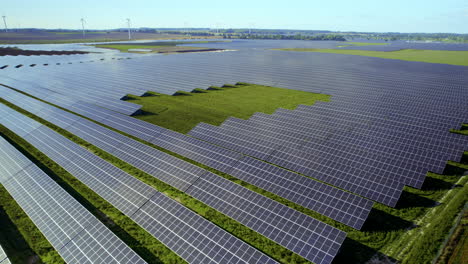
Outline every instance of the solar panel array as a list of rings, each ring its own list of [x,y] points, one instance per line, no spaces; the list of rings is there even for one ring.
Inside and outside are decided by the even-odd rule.
[[[362,226],[372,207],[372,202],[346,192],[298,175],[269,164],[257,161],[228,150],[223,149],[166,129],[160,128],[161,133],[153,138],[152,143],[239,178],[294,202],[358,229]],[[187,177],[191,175],[195,179],[206,172],[138,142],[131,140],[126,137],[71,114],[8,89],[0,87],[3,98],[29,111],[42,110],[35,113],[48,121],[68,130],[127,162],[149,173],[154,175],[177,188],[184,190],[194,181]],[[122,150],[122,145],[128,145],[132,150],[131,156]],[[103,122],[107,124],[112,118],[107,117]],[[187,168],[186,177],[180,168]],[[120,115],[127,120],[132,121],[133,119]],[[173,174],[180,175],[174,178]]]
[[[276,263],[275,261],[243,242],[161,193],[126,173],[48,128],[18,113],[7,107],[0,105],[0,111],[7,121],[1,123],[15,133],[23,133],[25,126],[29,132],[22,137],[58,164],[138,224],[180,256],[190,263]],[[86,243],[85,238],[73,242],[78,249]],[[75,249],[63,253],[67,256],[73,257]],[[108,263],[97,261],[96,263]],[[10,123],[9,120],[16,120]],[[214,246],[217,250],[213,251]]]
[[[236,177],[334,219],[359,229],[368,215],[372,202],[347,192],[289,171],[292,170],[362,196],[395,207],[404,185],[421,188],[427,171],[442,172],[448,159],[459,161],[467,139],[448,132],[449,128],[456,128],[464,121],[466,110],[468,71],[465,67],[420,63],[336,54],[287,52],[266,50],[270,48],[331,46],[336,44],[326,42],[240,41],[208,45],[239,49],[233,52],[188,54],[173,56],[135,56],[132,60],[105,61],[87,64],[71,64],[64,67],[7,69],[0,72],[0,82],[144,140]],[[83,122],[74,116],[63,116],[61,111],[32,102],[28,103],[17,100],[17,104],[51,122],[67,129],[127,162],[189,193],[213,207],[299,254],[327,262],[335,255],[334,249],[342,237],[334,240],[328,236],[336,231],[325,233],[328,252],[316,251],[317,247],[312,246],[311,251],[303,250],[272,237],[270,227],[256,221],[255,212],[247,210],[265,198],[215,175],[162,154],[147,146],[116,135],[95,124]],[[240,81],[334,95],[331,102],[318,103],[312,106],[300,106],[295,110],[278,109],[273,115],[257,113],[248,120],[230,118],[219,127],[201,124],[189,133],[202,141],[130,117],[139,107],[120,100],[127,93],[141,95],[148,91],[171,94],[179,90],[189,90]],[[37,129],[33,123],[16,130],[19,135],[26,136],[28,129]],[[270,202],[259,208],[276,208],[276,203]],[[264,160],[288,169],[286,170],[259,160]],[[305,240],[304,248],[316,243]],[[275,226],[280,234],[283,227],[279,224]]]
[[[0,182],[67,263],[146,263],[96,218],[56,183],[4,139],[0,137],[0,150],[1,154],[0,169],[1,174]],[[2,120],[6,118],[2,114]]]
[[[461,135],[449,133],[449,129],[455,127],[457,121],[445,123],[440,119],[440,123],[430,123],[429,119],[385,112],[381,116],[378,112],[367,112],[365,107],[360,111],[339,102],[308,106],[302,105],[295,110],[280,109],[272,115],[258,113],[248,120],[229,118],[219,128],[206,124],[201,124],[188,133],[193,136],[208,141],[304,174],[388,205],[395,206],[405,184],[419,189],[424,181],[427,171],[442,173],[448,159],[459,161],[467,139]]]
[[[190,135],[258,158],[304,174],[326,182],[388,205],[395,205],[402,191],[404,184],[382,176],[376,175],[365,179],[365,164],[361,169],[353,163],[346,163],[346,160],[342,160],[332,159],[328,156],[322,156],[326,152],[315,153],[311,153],[288,147],[287,145],[280,145],[268,140],[264,140],[254,136],[244,135],[238,132],[232,132],[227,129],[215,127],[207,124],[201,124],[191,131]]]
[[[402,50],[406,49],[427,50],[437,50],[460,51],[468,51],[468,44],[464,43],[433,43],[415,42],[411,42],[398,41],[394,42],[391,42],[386,45],[380,45],[358,46],[350,46],[341,48],[339,49],[359,50],[382,51],[386,52]]]
[[[345,233],[318,221],[234,183],[193,165],[107,129],[85,119],[77,117],[64,111],[56,109],[43,103],[43,110],[36,114],[44,119],[56,124],[126,162],[181,190],[213,207],[219,211],[227,215],[304,257],[318,263],[329,263],[336,254],[345,237]],[[321,201],[316,201],[305,196],[306,202],[315,203],[315,207],[330,211],[330,216],[339,215],[340,220],[360,227],[369,213],[372,203],[334,188],[315,182],[317,194]],[[58,145],[48,150],[38,146],[47,155],[56,159],[60,159],[60,153],[68,153],[67,159],[78,160],[82,157],[91,155],[86,153],[77,153],[73,155],[74,150],[68,149],[61,149]],[[227,204],[232,203],[232,195],[236,195],[237,203],[242,206],[229,208],[225,206],[219,207],[212,203],[212,199],[206,199],[206,193],[220,197],[220,202]],[[30,107],[28,101],[33,100],[22,95],[17,95],[16,99],[7,95],[13,91],[5,90],[3,94],[6,99],[25,107]],[[272,222],[260,222],[280,216],[282,222],[288,225],[277,225]],[[250,207],[253,205],[264,210],[261,214],[254,210],[243,213],[243,208]],[[77,164],[77,168],[88,168],[99,162],[95,160],[89,164]],[[331,208],[325,203],[325,199],[332,199],[338,204]],[[304,231],[297,234],[291,230],[288,226],[296,226]],[[301,234],[307,232],[315,235],[310,238],[305,239]],[[26,138],[40,136],[39,127],[33,135],[27,135]],[[226,189],[213,189],[213,185],[218,186],[220,181]],[[67,163],[63,164],[58,163],[68,171],[73,172]],[[349,206],[345,209],[339,211],[339,206],[345,205]],[[322,243],[333,246],[324,249]],[[314,250],[318,250],[324,254],[316,254]],[[286,236],[277,236],[278,233],[284,233]],[[49,114],[53,113],[54,119],[50,118]],[[105,169],[104,173],[109,173],[110,169]],[[212,184],[200,184],[205,181]],[[195,193],[194,188],[201,191]],[[107,194],[99,194],[105,198]],[[54,141],[49,138],[47,142]],[[336,198],[331,196],[338,194]],[[41,145],[36,142],[35,146]]]

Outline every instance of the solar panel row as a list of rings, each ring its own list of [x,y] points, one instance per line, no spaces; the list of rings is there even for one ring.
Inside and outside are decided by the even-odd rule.
[[[366,172],[353,164],[348,165],[337,161],[331,160],[309,153],[282,146],[275,148],[271,141],[264,141],[261,139],[248,137],[238,133],[233,135],[227,130],[202,123],[194,128],[189,134],[195,137],[250,155],[318,179],[388,205],[394,206],[398,200],[404,185],[391,179],[377,176],[376,178],[368,178],[362,176]]]
[[[4,139],[0,137],[0,149],[2,156],[0,163],[1,176],[0,182],[25,212],[67,263],[146,263],[142,259],[72,197],[35,165],[24,156]],[[19,165],[18,161],[24,163]]]
[[[224,180],[223,185],[236,191],[237,201],[245,206],[230,208],[213,206],[202,193],[187,192],[195,198],[204,202],[225,214],[293,251],[315,262],[331,260],[336,254],[346,234],[334,228],[331,234],[328,228],[308,230],[313,226],[329,226],[305,215],[301,214],[296,211],[247,189],[230,181]],[[221,189],[221,191],[211,190],[209,185],[198,186],[201,181],[215,182],[222,178],[209,172],[138,142],[86,120],[82,119],[64,128],[93,144],[97,145],[104,150],[163,181],[177,188],[185,191],[194,186],[209,193],[215,192],[223,194],[221,201],[228,204],[233,202],[227,194],[227,190]],[[56,144],[53,150],[45,151],[52,158],[59,153],[70,153],[70,160],[78,160],[87,153],[78,153],[73,156],[73,149],[62,149]],[[360,206],[365,206],[368,211],[372,204],[365,202],[354,207],[346,213],[357,218],[361,225],[369,212],[360,213]],[[312,238],[305,239],[287,226],[298,226],[317,235]],[[260,208],[269,206],[271,211],[263,209],[262,215],[252,211],[242,213],[243,208],[254,204]],[[61,120],[67,120],[72,114],[63,111],[60,113],[56,113],[55,117]],[[278,225],[265,219],[279,217],[288,225]],[[95,161],[90,164],[80,164],[78,168],[88,168],[99,162]],[[283,237],[277,237],[276,233],[287,233],[288,241],[284,241]],[[25,138],[41,136],[38,128],[33,135],[29,135]],[[324,254],[314,254],[312,249],[319,249]],[[325,243],[330,244],[334,247],[324,247],[319,243]],[[41,112],[36,114],[48,120],[47,116]],[[65,163],[61,166],[68,170],[69,163]],[[52,142],[53,138],[48,138],[47,142]],[[352,202],[361,200],[356,197]],[[307,219],[308,225],[301,219]],[[345,195],[342,199],[350,197]],[[252,225],[257,220],[258,224]],[[321,202],[321,206],[327,206]],[[339,235],[335,235],[337,230]]]
[[[434,163],[430,163],[423,160],[419,163],[415,156],[413,155],[417,153],[411,153],[415,161],[411,163],[405,163],[407,156],[395,155],[391,150],[387,151],[380,148],[374,150],[368,140],[359,144],[351,144],[354,142],[347,140],[349,137],[356,138],[352,131],[345,133],[341,137],[332,130],[324,130],[317,132],[311,129],[294,130],[294,123],[283,126],[274,126],[272,122],[255,122],[230,118],[223,123],[223,127],[227,129],[237,129],[248,134],[255,135],[261,134],[265,138],[270,138],[275,139],[275,143],[287,145],[291,148],[296,148],[306,152],[315,152],[320,151],[325,156],[344,156],[339,160],[347,160],[351,159],[356,162],[364,163],[370,166],[380,167],[384,166],[388,171],[395,171],[394,177],[406,184],[416,187],[420,187],[424,180],[426,172],[434,168]],[[315,127],[311,122],[307,127]],[[444,168],[446,164],[441,164]],[[379,146],[385,146],[385,143]],[[433,171],[438,172],[435,168]]]
[[[360,230],[372,206],[372,202],[322,183],[310,179],[261,161],[244,156],[240,156],[239,154],[186,136],[175,132],[166,132],[155,138],[151,142],[157,145],[214,168],[294,202],[315,211]]]
[[[319,91],[325,89],[331,91],[340,88],[341,92],[332,94],[340,94],[347,91],[342,86],[358,87],[369,80],[378,79],[379,84],[388,85],[405,84],[415,79],[399,75],[399,79],[391,78],[394,73],[386,71],[384,75],[379,71],[370,76],[365,76],[359,70],[346,68],[346,73],[341,67],[340,75],[336,75],[336,59],[309,61],[305,63],[299,57],[321,56],[318,55],[286,53],[274,51],[250,52],[245,51],[235,53],[227,52],[219,54],[189,54],[175,58],[154,57],[138,58],[133,60],[117,62],[117,66],[106,69],[103,65],[109,64],[98,64],[89,69],[89,65],[74,65],[65,71],[61,69],[51,72],[41,72],[42,75],[55,78],[63,76],[64,84],[73,84],[82,73],[86,73],[88,82],[99,84],[110,81],[121,84],[116,86],[112,85],[112,89],[105,89],[110,93],[121,87],[126,83],[131,83],[132,87],[126,87],[125,93],[119,94],[116,100],[128,92],[139,94],[143,91],[148,90],[167,91],[171,94],[178,90],[190,90],[196,87],[205,87],[215,84],[222,84],[228,82],[235,82],[239,80],[263,83],[271,85],[277,83],[289,88],[308,89]],[[289,64],[285,71],[284,65],[268,62],[275,61],[283,60],[296,62]],[[115,73],[121,65],[128,65],[128,71]],[[200,72],[194,70],[196,65],[203,70],[203,78],[200,78]],[[333,73],[335,85],[329,85],[330,77]],[[32,69],[27,74],[37,75],[38,69]],[[369,85],[365,85],[366,89],[375,89],[374,82]],[[257,60],[266,56],[270,56],[272,60]],[[432,86],[437,85],[432,83],[428,79],[427,84]],[[418,86],[426,85],[417,78],[419,82]],[[151,77],[146,72],[152,72]],[[309,78],[306,74],[314,75]],[[183,87],[188,84],[190,88]],[[254,71],[257,76],[252,76]],[[308,87],[303,87],[306,82]],[[412,98],[418,101],[418,97]],[[366,60],[360,58],[356,60]],[[395,89],[400,87],[391,87]]]
[[[77,102],[79,100],[85,101],[94,104],[98,105],[102,107],[110,109],[114,111],[129,115],[133,114],[142,107],[128,102],[109,99],[104,97],[104,95],[100,97],[92,97],[92,90],[86,90],[84,95],[73,91],[81,91],[76,87],[72,87],[72,90],[68,90],[60,89],[62,86],[57,85],[53,86],[51,81],[49,81],[46,87],[36,82],[30,82],[22,80],[20,81],[9,77],[1,76],[1,83],[5,85],[13,87],[18,86],[18,83],[21,83],[21,87],[25,87],[22,89],[26,89],[33,90],[40,93],[48,92],[47,97],[60,97],[66,94],[73,94],[73,99],[69,99],[69,104]]]
[[[44,126],[37,127],[33,125],[24,139],[30,143],[122,212],[128,216],[176,253],[191,263],[223,263],[227,260],[237,263],[276,263],[275,261],[224,231],[218,227],[166,196],[156,191],[149,186],[129,175],[48,128]],[[22,131],[21,127],[37,123],[33,119],[3,124],[13,132]],[[6,119],[17,119],[22,115],[6,107],[1,107],[3,111],[11,113]],[[218,251],[213,251],[213,247],[207,247],[207,245],[217,246]],[[72,251],[67,254],[73,255]]]
[[[0,263],[3,264],[9,264],[11,263],[9,259],[8,258],[8,257],[1,246],[0,247]]]
[[[337,61],[343,62],[342,57],[327,55],[327,61],[320,61],[320,65],[308,61],[304,63],[304,58],[326,56],[315,54],[287,54],[288,61],[295,61],[291,65],[273,64],[249,58],[252,54],[248,52],[236,53],[236,57],[229,53],[217,54],[204,54],[200,55],[192,54],[175,59],[167,58],[140,58],[124,63],[139,68],[132,78],[126,75],[126,81],[139,83],[138,87],[144,84],[157,83],[162,85],[166,83],[170,86],[187,84],[194,85],[202,82],[222,79],[227,80],[239,79],[239,75],[269,84],[285,84],[287,88],[292,88],[313,91],[327,91],[345,98],[366,97],[374,98],[377,94],[381,99],[390,100],[397,99],[401,102],[411,102],[411,105],[426,106],[436,102],[451,111],[463,104],[462,82],[452,81],[456,76],[459,80],[461,71],[449,66],[444,66],[439,69],[450,69],[451,74],[446,74],[445,70],[438,72],[433,70],[417,72],[411,72],[388,70],[395,64],[402,66],[399,62],[384,62],[382,67],[384,71],[373,72],[372,76],[360,68],[355,68],[356,61],[340,64],[338,76],[336,68]],[[287,55],[280,52],[265,51],[254,58],[269,56],[273,60],[278,61]],[[191,74],[199,74],[192,68],[194,61],[196,61],[198,67],[204,69],[203,80],[192,78]],[[447,96],[438,99],[432,98],[431,90],[436,90]],[[157,71],[152,77],[148,77],[145,72],[149,65]],[[372,65],[372,60],[365,58],[358,58],[357,63],[364,61]],[[419,175],[413,184],[419,186],[423,177]],[[92,72],[92,78],[100,77],[101,71]],[[407,142],[395,150],[400,150],[411,143]],[[439,161],[439,170],[443,168],[443,161]],[[446,83],[441,81],[451,77],[450,82]],[[440,80],[433,81],[438,77],[442,76],[447,75]],[[216,72],[216,77],[208,75],[212,72]],[[415,86],[410,90],[406,89],[408,85]],[[75,70],[84,71],[78,65]],[[224,63],[227,58],[231,59],[228,64]],[[203,60],[193,60],[195,58],[203,58]],[[176,74],[179,78],[170,78]],[[389,86],[393,89],[381,89]],[[374,143],[379,137],[373,137]],[[190,77],[190,82],[183,80]],[[166,67],[155,67],[162,64]],[[92,81],[103,83],[97,79]],[[406,95],[396,97],[395,94]],[[355,91],[370,91],[365,93]],[[458,153],[452,153],[455,158]],[[250,70],[255,66],[255,71]],[[303,87],[306,82],[308,87]],[[240,67],[247,64],[247,67]]]
[[[339,97],[333,97],[333,102],[321,102],[319,101],[314,104],[315,107],[327,109],[331,108],[335,109],[351,111],[354,113],[364,114],[382,118],[392,121],[404,121],[413,124],[425,125],[425,127],[434,128],[437,130],[441,128],[446,128],[447,126],[451,126],[450,128],[458,126],[464,121],[462,117],[452,117],[441,115],[441,113],[428,111],[423,115],[424,109],[403,108],[403,104],[400,104],[400,108],[396,105],[388,105],[365,103],[361,102],[340,100]],[[415,111],[410,114],[409,115],[408,110]],[[346,106],[342,105],[346,103]]]

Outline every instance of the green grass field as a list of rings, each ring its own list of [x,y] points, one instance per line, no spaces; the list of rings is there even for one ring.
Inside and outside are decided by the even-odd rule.
[[[468,204],[465,208],[465,211],[463,215],[460,215],[460,221],[458,225],[454,230],[452,237],[448,241],[447,245],[441,253],[441,255],[436,264],[449,264],[468,263]]]
[[[364,56],[373,57],[383,58],[388,59],[394,59],[410,61],[415,61],[431,63],[450,64],[455,65],[468,66],[468,51],[450,51],[428,50],[413,50],[411,49],[387,52],[376,51],[354,50],[332,49],[310,49],[294,48],[292,49],[276,49],[284,51],[309,52],[315,52],[328,53],[343,54]]]
[[[215,125],[219,125],[227,118],[231,116],[239,118],[246,119],[256,112],[261,112],[270,114],[279,108],[294,109],[300,104],[312,105],[316,100],[328,100],[330,96],[319,94],[287,89],[248,84],[244,85],[225,86],[224,88],[216,88],[208,90],[197,89],[198,92],[186,93],[182,93],[174,96],[152,93],[153,96],[140,97],[132,95],[127,96],[130,102],[142,105],[142,109],[146,114],[137,116],[140,119],[170,129],[183,133],[186,133],[199,123],[203,122]]]

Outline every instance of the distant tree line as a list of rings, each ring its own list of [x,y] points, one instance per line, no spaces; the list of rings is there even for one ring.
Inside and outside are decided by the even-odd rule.
[[[453,42],[468,43],[468,34],[443,33],[396,33],[392,32],[386,33],[366,33],[352,32],[347,35],[347,39],[359,38],[376,39],[380,40],[393,41],[398,40],[421,41],[426,41],[449,42]]]
[[[293,35],[271,34],[241,34],[238,38],[245,39],[270,39],[291,40],[325,40],[342,41],[346,41],[346,39],[341,35],[331,34],[317,35],[313,36],[297,34]]]

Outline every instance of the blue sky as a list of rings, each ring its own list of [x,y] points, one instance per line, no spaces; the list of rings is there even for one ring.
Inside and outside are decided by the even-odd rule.
[[[84,17],[87,22],[86,28],[102,29],[124,27],[126,17],[130,18],[134,27],[201,27],[244,28],[248,27],[263,28],[312,29],[342,31],[389,32],[441,32],[468,33],[468,0],[445,0],[441,1],[425,0],[399,0],[387,1],[377,0],[331,1],[299,0],[284,1],[244,0],[231,1],[197,0],[193,1],[179,0],[175,1],[121,0],[76,0],[72,1],[60,0],[16,0],[10,1],[2,0],[0,7],[0,15],[6,15],[9,27],[65,28],[72,29],[80,28],[80,18]]]

